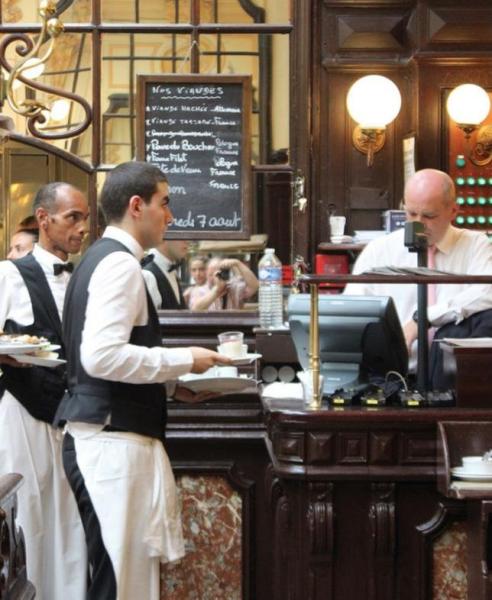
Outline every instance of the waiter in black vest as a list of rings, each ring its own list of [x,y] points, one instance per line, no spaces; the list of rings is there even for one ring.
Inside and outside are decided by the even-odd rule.
[[[145,285],[140,264],[144,250],[158,245],[172,219],[169,203],[167,179],[157,167],[141,162],[129,162],[118,166],[108,176],[101,193],[101,205],[108,225],[101,239],[89,248],[75,272],[67,292],[63,325],[68,361],[68,391],[57,414],[57,422],[67,421],[63,449],[64,466],[79,507],[86,532],[91,573],[87,600],[159,600],[159,563],[179,559],[184,553],[180,516],[172,471],[162,442],[166,423],[166,398],[163,383],[189,372],[202,373],[216,364],[230,364],[230,360],[213,351],[198,347],[166,349],[162,347],[157,314]]]
[[[36,366],[24,368],[12,358],[0,356],[2,375],[0,379],[0,398],[0,475],[15,472],[22,474],[24,482],[18,492],[18,523],[23,529],[26,545],[27,573],[36,588],[36,598],[42,600],[83,600],[85,596],[87,562],[84,547],[84,533],[77,508],[64,473],[61,458],[61,435],[51,426],[56,410],[65,390],[65,373],[63,367],[52,369]],[[73,265],[67,262],[68,254],[79,253],[86,231],[88,208],[84,194],[66,183],[54,182],[39,188],[32,207],[39,225],[39,241],[31,253],[19,259],[2,261],[0,265],[0,328],[6,332],[42,336],[62,346],[58,352],[62,359],[64,354],[61,331],[61,321],[64,298]]]
[[[155,248],[150,249],[149,254],[143,259],[144,278],[149,292],[156,308],[157,309],[169,310],[186,309],[187,307],[180,284],[177,271],[180,263],[187,255],[189,245],[187,240],[162,240],[160,244]]]

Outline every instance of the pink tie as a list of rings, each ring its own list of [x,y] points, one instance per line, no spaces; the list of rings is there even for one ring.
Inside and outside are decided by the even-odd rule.
[[[427,287],[427,294],[428,306],[433,306],[436,302],[436,283],[430,283]],[[437,250],[436,245],[431,245],[433,246],[428,247],[428,269],[435,269],[435,257]],[[435,334],[436,329],[432,327],[428,329],[428,340],[429,344],[431,344]]]

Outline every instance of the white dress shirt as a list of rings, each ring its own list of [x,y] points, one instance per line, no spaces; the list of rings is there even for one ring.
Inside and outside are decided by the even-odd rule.
[[[83,600],[86,596],[86,575],[87,565],[85,547],[85,536],[76,503],[65,476],[61,458],[61,440],[57,431],[47,423],[33,418],[8,390],[0,398],[0,475],[13,472],[23,473],[23,484],[17,493],[18,507],[17,521],[23,530],[26,547],[26,558],[29,577],[36,587],[36,597],[54,600]],[[33,309],[27,288],[19,271],[10,260],[0,261],[0,330],[4,326],[6,319],[11,319],[24,327],[34,323]],[[71,275],[66,270],[55,277],[52,265],[64,262],[36,243],[32,253],[45,275],[61,319],[66,288]]]
[[[436,246],[435,269],[456,274],[477,275],[492,274],[492,245],[483,233],[450,226],[443,239]],[[428,308],[428,317],[433,326],[439,327],[453,321],[457,323],[477,312],[492,308],[492,286],[477,284],[436,284],[436,303]],[[404,229],[392,233],[374,240],[366,246],[355,263],[353,273],[358,274],[376,267],[390,266],[407,267],[417,267],[417,253],[410,252],[404,245]],[[393,297],[402,324],[408,323],[417,307],[417,286],[406,284],[361,284],[351,283],[346,286],[344,293],[351,295],[381,295]]]
[[[10,260],[0,261],[0,329],[4,326],[6,320],[11,319],[23,326],[33,324],[34,318],[31,301],[27,288],[19,271]],[[53,267],[55,263],[64,264],[59,258],[44,249],[39,244],[35,244],[32,254],[42,269],[45,275],[54,299],[61,319],[66,288],[71,275],[66,270],[55,277]]]
[[[99,262],[90,279],[88,290],[88,299],[80,352],[82,366],[91,377],[127,383],[139,384],[163,382],[174,379],[190,371],[193,361],[190,348],[176,348],[168,349],[160,347],[149,348],[130,344],[129,340],[133,327],[147,325],[148,319],[146,289],[139,260],[143,257],[143,250],[139,243],[129,234],[118,227],[108,226],[103,236],[119,241],[132,252],[114,251]]]
[[[154,262],[168,280],[175,295],[177,301],[180,302],[179,284],[178,282],[176,270],[169,272],[169,268],[173,263],[163,254],[157,248],[153,248],[148,252],[154,256]],[[160,309],[162,305],[162,298],[159,291],[156,277],[153,272],[143,269],[143,274],[147,288],[152,299],[156,309]]]

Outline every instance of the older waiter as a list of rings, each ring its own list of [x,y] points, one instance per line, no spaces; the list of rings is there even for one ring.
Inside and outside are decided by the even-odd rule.
[[[197,347],[168,349],[162,348],[157,313],[145,285],[140,265],[144,250],[159,244],[172,218],[166,177],[157,167],[141,162],[129,162],[118,166],[108,175],[101,194],[101,205],[108,225],[101,239],[89,248],[75,272],[67,292],[63,325],[68,361],[68,391],[58,411],[57,421],[67,421],[63,449],[64,467],[77,500],[87,534],[88,554],[92,574],[87,597],[91,600],[159,600],[159,563],[179,559],[184,552],[180,518],[173,475],[162,441],[166,422],[166,398],[163,383],[189,372],[201,373],[216,364],[231,364],[229,360],[212,351]]]
[[[15,472],[22,474],[24,482],[18,493],[18,521],[25,535],[28,578],[35,584],[37,600],[84,600],[87,565],[83,530],[78,511],[63,470],[61,458],[61,435],[50,425],[65,389],[65,371],[38,367],[22,368],[16,360],[0,355],[2,373],[0,387],[5,390],[0,402],[0,474]],[[52,343],[61,344],[61,321],[64,298],[72,264],[67,262],[68,254],[79,252],[86,230],[88,207],[84,194],[66,183],[56,182],[41,187],[34,200],[33,209],[39,224],[39,243],[35,245],[32,253],[20,259],[0,262],[0,327],[9,333],[27,333],[48,338]]]

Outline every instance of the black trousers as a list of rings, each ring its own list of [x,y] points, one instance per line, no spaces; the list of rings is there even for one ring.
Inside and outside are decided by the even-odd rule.
[[[102,539],[99,520],[96,514],[83,477],[77,463],[74,438],[66,432],[63,443],[63,466],[76,500],[84,529],[88,551],[89,573],[89,580],[87,596],[87,600],[116,600],[117,596],[115,573],[108,553]]]

